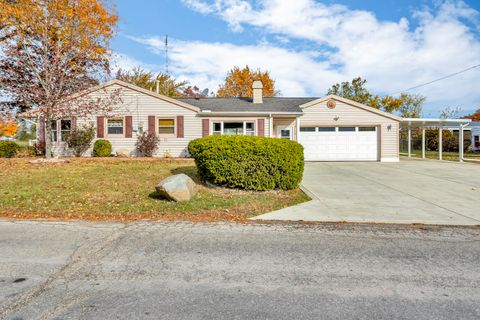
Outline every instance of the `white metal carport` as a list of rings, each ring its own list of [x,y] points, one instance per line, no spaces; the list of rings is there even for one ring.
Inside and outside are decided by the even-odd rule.
[[[403,118],[401,123],[402,127],[407,128],[408,132],[408,157],[411,157],[411,147],[412,137],[411,132],[412,128],[422,128],[422,159],[426,159],[426,154],[425,131],[426,128],[438,128],[438,146],[439,160],[442,160],[443,156],[442,155],[443,152],[442,147],[442,135],[444,127],[449,126],[447,127],[452,128],[456,125],[459,130],[459,161],[463,163],[464,157],[463,143],[464,137],[464,128],[473,120],[469,119],[445,119],[437,118],[439,119],[431,118]]]

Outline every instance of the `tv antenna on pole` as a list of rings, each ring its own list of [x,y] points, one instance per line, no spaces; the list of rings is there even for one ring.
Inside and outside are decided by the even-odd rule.
[[[169,64],[168,57],[168,35],[166,35],[165,40],[165,70],[166,74],[169,74],[168,65]]]

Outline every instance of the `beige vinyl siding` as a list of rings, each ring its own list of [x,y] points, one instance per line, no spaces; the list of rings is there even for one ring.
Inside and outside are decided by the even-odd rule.
[[[114,107],[112,113],[116,116],[132,116],[132,138],[125,138],[125,136],[108,136],[106,124],[105,127],[105,139],[109,140],[112,144],[113,152],[120,149],[129,151],[132,155],[136,155],[135,143],[139,134],[138,129],[140,123],[143,125],[143,131],[148,131],[148,116],[172,118],[179,116],[184,116],[184,138],[170,137],[163,137],[159,136],[160,140],[159,147],[155,155],[161,157],[169,155],[173,157],[183,157],[188,156],[187,148],[189,141],[201,137],[201,119],[197,116],[197,112],[190,110],[186,108],[128,88],[113,85],[103,90],[97,91],[89,94],[93,97],[99,97],[120,87],[121,93],[122,103]],[[77,119],[77,127],[90,123],[96,127],[96,115],[90,118]],[[87,156],[91,154],[91,149],[85,155]],[[156,126],[158,125],[156,120]]]
[[[323,101],[308,107],[303,108],[304,115],[300,118],[301,126],[316,125],[342,126],[343,125],[375,125],[380,127],[380,152],[382,161],[393,161],[398,160],[399,154],[399,122],[379,114],[350,105],[336,100],[336,106],[333,110],[326,106],[327,101]],[[338,117],[337,121],[334,120]]]

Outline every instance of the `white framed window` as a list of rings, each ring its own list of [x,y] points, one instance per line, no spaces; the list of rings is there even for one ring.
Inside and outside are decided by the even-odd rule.
[[[212,124],[212,135],[242,135],[255,136],[256,132],[255,121],[213,121]]]
[[[124,119],[123,117],[121,118],[108,118],[107,121],[107,134],[110,135],[123,135],[124,133]]]
[[[72,127],[72,121],[69,119],[62,119],[60,120],[52,120],[51,123],[51,133],[50,131],[51,142],[64,142],[66,139],[66,135],[71,131]]]
[[[318,131],[321,132],[334,132],[336,131],[336,127],[318,127]]]
[[[281,125],[279,126],[277,126],[277,134],[276,136],[277,138],[293,140],[293,127],[289,126]]]
[[[245,130],[244,135],[251,136],[255,136],[255,126],[254,122],[245,122]]]
[[[315,132],[316,130],[316,128],[314,127],[300,127],[300,132]]]
[[[64,120],[60,120],[60,129],[61,141],[65,141],[66,139],[66,135],[71,131],[72,127],[72,123],[70,119],[62,119]]]
[[[374,126],[370,126],[366,127],[358,127],[358,131],[361,132],[372,132],[376,131],[376,127]]]
[[[223,135],[244,135],[244,122],[224,122],[223,125]]]
[[[158,118],[157,120],[158,134],[161,135],[170,136],[174,136],[175,134],[175,118]]]
[[[50,134],[51,142],[57,142],[58,140],[58,124],[57,120],[52,120],[51,123],[51,130]]]
[[[222,135],[222,122],[213,122],[212,125],[212,134],[215,135]]]
[[[338,131],[341,132],[354,132],[356,131],[356,127],[338,127]]]

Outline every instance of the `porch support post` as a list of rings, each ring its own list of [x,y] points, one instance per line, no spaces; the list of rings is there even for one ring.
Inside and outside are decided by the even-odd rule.
[[[459,162],[463,162],[464,155],[463,142],[464,138],[464,134],[463,130],[464,128],[462,124],[460,124],[459,133]]]
[[[439,160],[443,160],[443,128],[440,126],[438,129],[438,144]]]
[[[408,157],[411,157],[411,128],[409,124],[408,129]]]
[[[299,142],[300,126],[300,121],[299,117],[296,117],[296,130],[295,134],[296,132],[295,139],[296,137],[295,141]]]
[[[269,137],[272,138],[273,138],[273,118],[271,114],[270,113],[269,122]]]
[[[422,127],[422,159],[425,159],[426,157],[426,143],[425,138],[426,132],[425,127]]]

